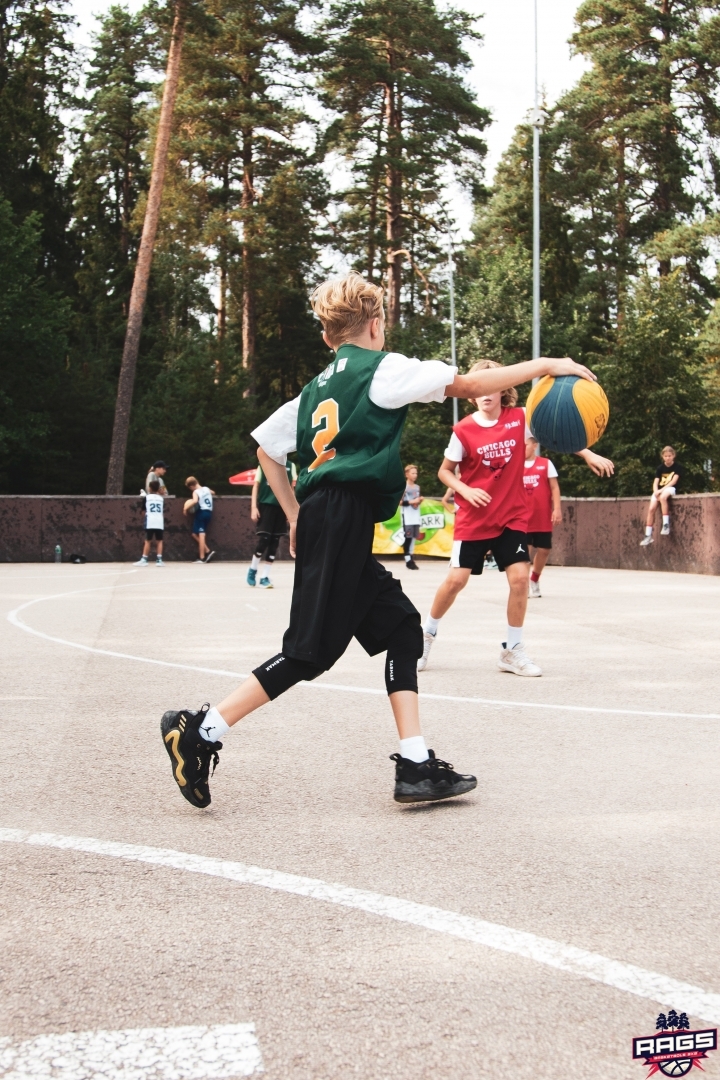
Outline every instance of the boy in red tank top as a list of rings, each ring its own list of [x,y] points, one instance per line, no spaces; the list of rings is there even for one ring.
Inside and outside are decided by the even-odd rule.
[[[440,620],[447,612],[472,575],[482,575],[485,554],[491,550],[500,570],[506,573],[510,590],[507,609],[508,624],[498,664],[500,670],[527,677],[541,676],[541,670],[526,654],[523,643],[523,627],[528,598],[529,576],[528,525],[530,509],[524,486],[525,439],[532,434],[526,427],[524,409],[516,406],[517,392],[514,387],[500,393],[488,394],[475,400],[478,411],[466,417],[455,426],[438,475],[441,482],[456,491],[456,514],[453,546],[448,576],[437,591],[430,613],[424,623],[424,651],[418,665],[419,672],[425,669]],[[612,462],[586,449],[578,453],[597,475],[611,475],[614,469]],[[474,365],[470,371],[501,367],[497,362],[485,360]],[[454,475],[458,465],[460,476]]]
[[[552,547],[552,528],[562,522],[561,498],[557,471],[554,465],[549,459],[538,456],[539,444],[533,436],[527,436],[525,444],[525,452],[524,483],[529,505],[528,542],[534,553],[529,586],[529,597],[541,597],[539,581]]]

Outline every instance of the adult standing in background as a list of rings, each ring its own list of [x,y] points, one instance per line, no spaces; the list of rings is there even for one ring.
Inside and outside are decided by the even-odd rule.
[[[164,480],[164,476],[168,467],[166,463],[162,460],[157,460],[148,473],[145,483],[145,491],[150,492],[150,483],[157,481],[159,485],[158,493],[163,497],[167,497],[168,493]]]

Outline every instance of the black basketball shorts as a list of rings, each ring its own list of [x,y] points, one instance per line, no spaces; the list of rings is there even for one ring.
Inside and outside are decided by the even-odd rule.
[[[527,533],[528,544],[532,547],[544,549],[552,549],[552,531],[535,531]]]
[[[154,540],[159,541],[163,540],[164,533],[164,529],[147,529],[146,532],[146,540],[150,541]]]
[[[529,562],[528,539],[526,532],[507,528],[498,536],[482,540],[455,540],[453,545],[450,563],[451,567],[470,569],[473,576],[482,574],[485,557],[488,552],[492,553],[500,570],[505,570],[507,566],[520,562]]]

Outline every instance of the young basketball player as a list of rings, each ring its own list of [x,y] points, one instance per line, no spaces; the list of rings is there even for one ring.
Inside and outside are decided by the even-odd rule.
[[[207,563],[213,558],[215,552],[209,549],[207,542],[207,533],[212,517],[214,492],[209,487],[201,485],[194,476],[189,476],[185,483],[191,493],[192,501],[195,507],[192,528],[192,535],[198,545],[198,557],[194,562]]]
[[[406,485],[401,502],[401,515],[404,532],[404,543],[403,548],[406,567],[411,570],[419,569],[413,558],[415,542],[419,536],[421,521],[420,505],[422,500],[419,484],[417,484],[418,472],[417,466],[408,464],[405,468]]]
[[[262,588],[272,588],[273,584],[269,576],[269,568],[273,565],[281,537],[287,534],[288,523],[284,512],[267,481],[261,467],[258,467],[251,495],[251,520],[257,523],[257,545],[247,575],[247,584],[253,588],[257,583]],[[297,480],[297,472],[295,464],[288,461],[286,468],[289,480],[293,489]],[[257,580],[257,572],[264,558],[268,568],[265,574],[261,573],[259,584]]]
[[[160,483],[157,479],[149,482],[148,493],[145,497],[145,521],[146,537],[141,558],[133,565],[140,566],[147,566],[153,540],[156,544],[156,565],[161,567],[165,565],[162,558],[163,550],[164,524],[164,499],[160,493]]]
[[[529,598],[541,598],[540,577],[548,559],[552,545],[552,535],[553,527],[562,521],[561,496],[557,470],[552,462],[547,458],[538,456],[539,446],[537,439],[531,436],[525,440],[525,454],[524,483],[529,505],[528,536],[529,547],[534,550],[529,586]]]
[[[456,796],[476,788],[476,777],[458,773],[426,747],[419,723],[416,665],[422,651],[421,618],[395,578],[372,556],[374,522],[386,520],[396,512],[405,484],[398,448],[409,403],[443,401],[447,395],[474,397],[502,392],[512,385],[546,374],[574,374],[593,380],[591,372],[572,361],[540,359],[497,370],[458,375],[456,369],[438,361],[423,361],[384,351],[383,290],[354,273],[322,284],[312,296],[313,308],[323,327],[323,338],[336,357],[294,400],[285,404],[254,431],[261,466],[290,523],[290,547],[297,554],[289,623],[280,652],[255,668],[251,676],[214,708],[166,712],[161,721],[162,737],[172,765],[173,776],[186,800],[201,808],[210,804],[209,767],[217,761],[222,739],[238,721],[303,680],[313,680],[336,663],[354,636],[370,655],[386,652],[385,682],[400,739],[399,753],[392,756],[396,764],[395,799],[401,802],[431,801]],[[286,455],[297,450],[300,470],[295,493],[286,473]]]
[[[505,571],[509,586],[506,638],[502,645],[498,666],[500,670],[527,677],[541,676],[541,670],[526,654],[523,642],[523,627],[528,597],[528,505],[523,480],[526,438],[532,434],[526,427],[524,409],[516,407],[517,393],[513,386],[502,391],[486,392],[474,400],[478,411],[464,418],[455,426],[438,475],[442,483],[455,490],[457,507],[453,545],[448,576],[438,589],[429,614],[424,624],[424,644],[418,670],[425,670],[441,618],[445,615],[472,575],[481,575],[486,554],[491,551],[500,570]],[[612,462],[584,449],[579,454],[597,475],[610,475],[613,470]],[[502,367],[493,361],[485,360],[474,365],[468,377]]]
[[[676,452],[672,446],[665,446],[661,453],[663,463],[656,470],[646,523],[645,536],[639,545],[645,547],[655,542],[653,536],[655,515],[659,504],[661,508],[662,520],[661,536],[670,536],[670,498],[676,494],[682,477],[682,469],[676,457]]]

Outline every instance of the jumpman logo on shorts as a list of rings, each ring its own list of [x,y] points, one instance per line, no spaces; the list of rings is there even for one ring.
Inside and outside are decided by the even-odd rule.
[[[519,545],[517,550],[516,553],[525,553],[525,549],[521,546],[523,545]]]

